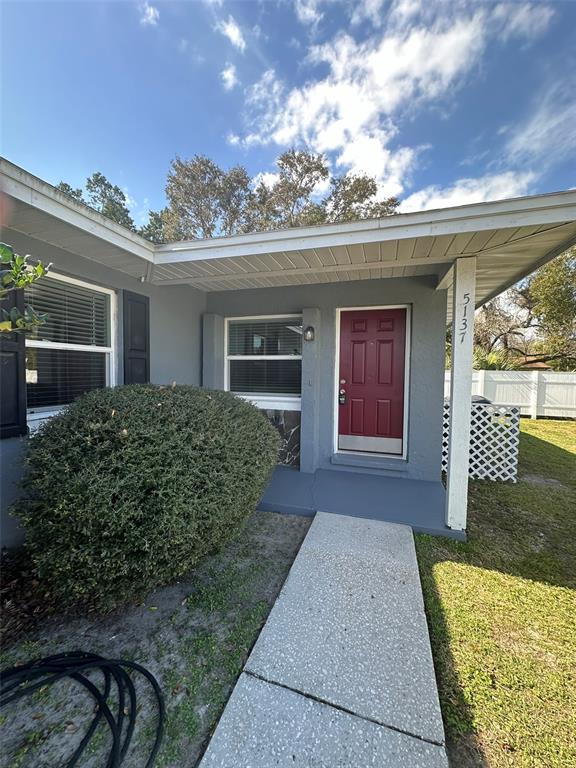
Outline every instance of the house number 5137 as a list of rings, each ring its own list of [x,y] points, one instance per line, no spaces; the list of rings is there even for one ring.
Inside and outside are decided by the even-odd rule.
[[[470,302],[470,293],[464,293],[463,297],[462,308],[462,312],[458,327],[458,331],[460,338],[461,343],[465,340],[468,330],[469,323],[468,322],[468,305]]]

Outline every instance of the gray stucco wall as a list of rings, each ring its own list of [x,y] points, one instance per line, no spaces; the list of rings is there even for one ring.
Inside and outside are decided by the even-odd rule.
[[[128,290],[148,296],[150,300],[150,364],[151,382],[159,384],[167,384],[172,382],[201,385],[202,341],[202,316],[206,309],[206,294],[187,286],[174,286],[160,287],[145,283],[106,267],[14,231],[4,230],[2,234],[3,240],[10,243],[18,253],[26,253],[45,262],[53,262],[52,270],[117,290],[119,294],[117,333],[117,365],[119,383],[122,383],[122,314],[121,291]],[[0,441],[0,546],[13,547],[21,543],[23,536],[15,520],[9,517],[8,508],[14,499],[22,472],[20,460],[25,440],[18,438]]]
[[[446,292],[435,290],[434,278],[420,278],[374,280],[281,288],[210,293],[207,297],[207,313],[218,316],[267,315],[299,313],[306,309],[306,316],[320,318],[315,342],[304,344],[302,411],[302,442],[301,451],[305,458],[304,471],[333,467],[334,443],[334,367],[336,348],[336,308],[407,304],[412,307],[409,398],[408,449],[407,460],[377,458],[373,460],[362,458],[359,466],[354,457],[345,457],[346,464],[337,466],[342,469],[379,471],[395,476],[436,481],[440,477],[445,340]],[[304,442],[312,440],[316,433],[318,437],[317,449]],[[305,426],[306,421],[317,417],[319,423]],[[318,376],[317,386],[311,386],[311,377]]]

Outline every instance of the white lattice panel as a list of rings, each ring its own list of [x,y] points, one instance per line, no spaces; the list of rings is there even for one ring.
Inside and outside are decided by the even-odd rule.
[[[517,472],[519,439],[520,409],[515,407],[488,404],[472,403],[469,476],[478,479],[500,480],[516,482]],[[446,472],[448,463],[450,404],[445,401],[444,406],[442,468]]]

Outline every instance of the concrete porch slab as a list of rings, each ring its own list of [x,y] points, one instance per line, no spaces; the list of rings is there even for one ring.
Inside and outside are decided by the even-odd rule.
[[[265,680],[296,691],[379,724],[440,745],[445,742],[412,532],[408,527],[363,519],[318,512],[279,596],[246,664],[245,671]]]
[[[448,764],[443,748],[383,727],[304,696],[299,693],[260,680],[244,673],[240,677],[201,764],[201,768],[298,768],[366,768],[371,765],[380,768],[447,768]]]
[[[409,525],[416,532],[445,536],[465,540],[465,533],[448,529],[445,524],[445,490],[442,483],[385,476],[342,469],[317,470],[314,474],[301,473],[296,469],[284,466],[277,466],[260,502],[259,508],[266,511],[313,516],[317,510],[338,514]]]

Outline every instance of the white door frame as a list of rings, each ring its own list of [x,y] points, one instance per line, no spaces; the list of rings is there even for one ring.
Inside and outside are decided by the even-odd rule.
[[[391,305],[337,307],[335,315],[335,348],[333,378],[334,382],[333,395],[334,402],[333,413],[333,452],[337,454],[348,455],[375,456],[391,459],[406,460],[408,453],[408,434],[409,400],[411,336],[411,324],[412,304],[395,304]],[[406,309],[404,388],[403,434],[402,443],[402,454],[373,453],[364,451],[360,452],[339,449],[338,444],[339,412],[339,396],[340,340],[341,314],[348,311],[379,310],[393,309]]]

